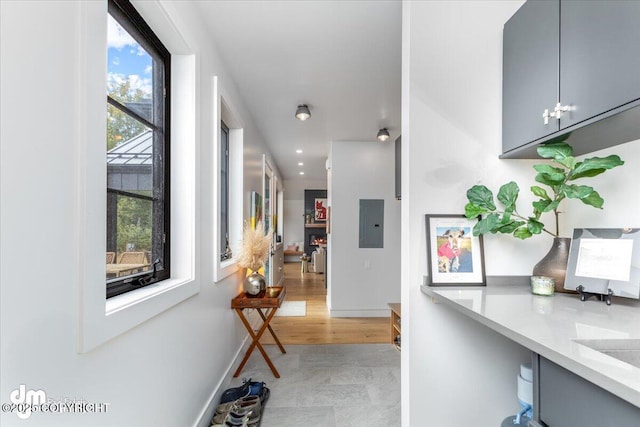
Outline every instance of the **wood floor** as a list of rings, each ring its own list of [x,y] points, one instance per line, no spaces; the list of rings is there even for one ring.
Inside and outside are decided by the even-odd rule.
[[[274,317],[271,322],[271,326],[283,345],[290,344],[346,344],[389,343],[389,325],[390,319],[386,317],[368,318],[333,318],[329,317],[326,301],[326,292],[323,274],[309,273],[300,273],[300,263],[285,263],[285,273],[286,301],[307,301],[307,314],[303,317]],[[274,342],[271,336],[268,332],[263,335],[261,342],[266,344]]]

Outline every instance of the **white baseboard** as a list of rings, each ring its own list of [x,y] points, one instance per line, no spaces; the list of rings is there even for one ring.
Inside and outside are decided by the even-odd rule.
[[[239,365],[244,355],[248,349],[250,341],[248,334],[228,367],[225,374],[216,385],[211,394],[206,405],[202,409],[193,427],[209,427],[218,403],[223,392],[227,389],[233,378],[233,374]]]
[[[330,309],[330,317],[334,318],[347,317],[390,317],[390,309],[375,309],[353,310],[344,310]]]

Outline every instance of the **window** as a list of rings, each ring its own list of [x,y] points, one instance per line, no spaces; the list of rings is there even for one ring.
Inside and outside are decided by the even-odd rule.
[[[243,216],[244,134],[242,122],[234,112],[228,100],[223,96],[224,90],[217,76],[212,76],[213,94],[212,142],[214,149],[214,170],[212,215],[214,224],[212,237],[214,250],[213,257],[213,274],[214,282],[219,282],[238,271],[237,258],[237,250],[242,240]]]
[[[170,274],[169,239],[169,108],[170,54],[132,5],[127,0],[110,0],[108,8],[107,79],[107,165],[106,290],[108,298],[169,278]]]
[[[221,122],[220,149],[220,233],[219,237],[220,251],[220,261],[228,260],[232,258],[232,252],[229,241],[229,216],[230,212],[229,187],[230,182],[229,139],[229,127],[223,122]]]

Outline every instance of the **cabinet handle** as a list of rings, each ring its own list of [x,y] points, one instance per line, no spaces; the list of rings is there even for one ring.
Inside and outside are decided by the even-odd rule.
[[[571,110],[571,109],[570,105],[567,105],[563,106],[558,102],[555,107],[553,112],[549,112],[549,110],[545,109],[542,116],[544,120],[544,124],[547,125],[549,122],[549,118],[556,118],[556,120],[560,120],[560,117],[561,119],[563,113]]]

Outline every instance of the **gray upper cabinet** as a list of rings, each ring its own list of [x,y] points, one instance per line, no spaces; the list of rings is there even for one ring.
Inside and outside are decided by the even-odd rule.
[[[559,40],[559,1],[527,1],[504,26],[503,41],[503,153],[519,147],[525,143],[547,136],[559,129],[557,121],[554,120],[545,125],[542,116],[543,110],[555,104],[558,93],[558,66],[559,44],[550,42]]]
[[[561,36],[560,49],[561,55],[560,72],[561,103],[571,105],[573,110],[561,117],[561,128],[565,128],[640,98],[640,1],[605,1],[562,1],[561,6]]]
[[[640,5],[640,1],[572,1],[568,0],[540,1],[528,0],[504,26],[503,51],[503,158],[537,158],[535,149],[540,143],[567,136],[578,155],[639,138],[640,102]]]

